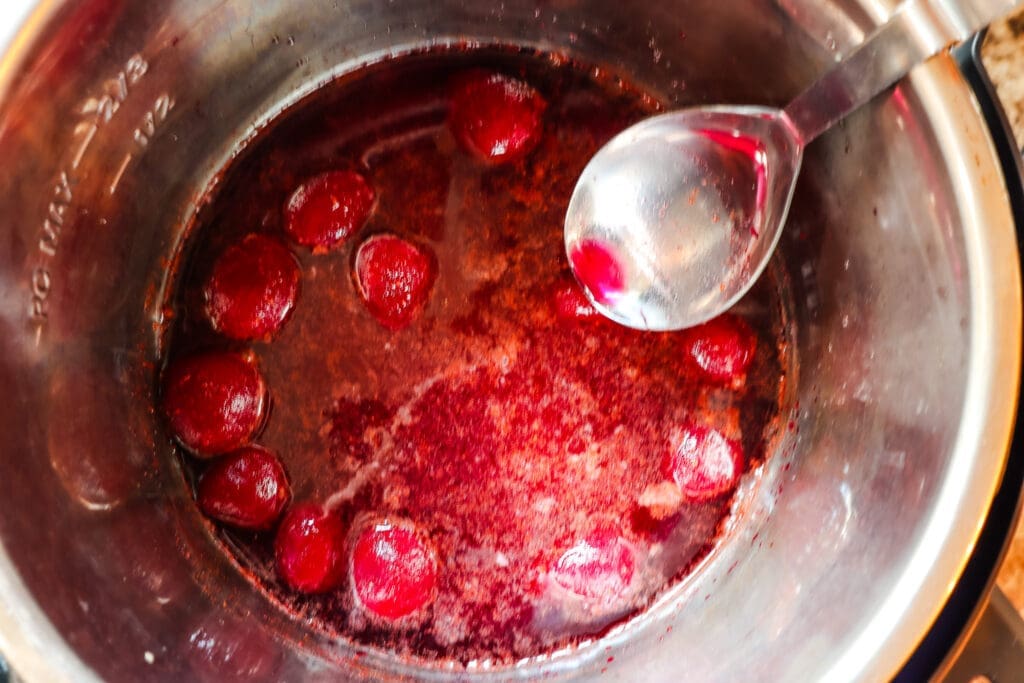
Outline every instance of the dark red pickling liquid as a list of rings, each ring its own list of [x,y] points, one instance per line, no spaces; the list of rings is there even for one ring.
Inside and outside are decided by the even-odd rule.
[[[656,101],[559,57],[497,50],[430,54],[392,60],[326,87],[281,117],[228,171],[212,203],[201,212],[181,277],[170,359],[208,348],[241,348],[216,335],[203,318],[201,286],[219,252],[252,232],[271,234],[291,246],[301,265],[301,293],[291,317],[273,339],[250,344],[268,386],[273,408],[256,443],[277,452],[288,473],[295,504],[328,505],[345,525],[350,554],[355,532],[382,518],[416,526],[437,556],[436,585],[426,608],[392,623],[365,612],[346,577],[336,590],[306,596],[289,589],[274,572],[274,534],[214,528],[255,583],[318,627],[365,645],[425,659],[513,661],[563,648],[639,613],[711,550],[732,504],[732,491],[700,502],[676,501],[654,511],[641,505],[665,489],[664,463],[674,435],[686,424],[710,425],[741,446],[746,470],[764,456],[764,441],[774,428],[781,377],[778,303],[766,282],[737,308],[756,340],[755,356],[743,377],[729,384],[707,376],[688,355],[683,335],[633,332],[592,314],[566,288],[571,282],[562,239],[562,221],[576,178],[591,155],[616,132],[657,110]],[[524,157],[502,164],[487,163],[461,146],[447,123],[452,82],[473,69],[496,71],[531,84],[545,100],[542,137]],[[380,232],[398,236],[436,258],[436,272],[423,308],[398,330],[380,324],[361,297],[353,268],[360,243]],[[332,170],[356,170],[375,192],[375,206],[366,224],[325,254],[288,242],[283,222],[288,197],[307,179]],[[185,456],[186,469],[194,480],[204,464]]]

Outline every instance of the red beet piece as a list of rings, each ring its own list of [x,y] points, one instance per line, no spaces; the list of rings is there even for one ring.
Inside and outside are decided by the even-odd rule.
[[[250,235],[241,242],[227,249],[217,260],[203,289],[206,314],[214,330],[227,337],[238,340],[265,339],[277,333],[284,324],[295,305],[299,290],[300,273],[298,265],[290,251],[277,240],[261,235]]]
[[[690,424],[684,426],[673,440],[673,447],[663,462],[663,474],[677,484],[686,499],[692,502],[700,502],[714,499],[734,489],[743,471],[743,454],[740,445],[726,437],[718,431],[707,426]]]
[[[559,320],[567,322],[597,319],[602,317],[587,298],[582,289],[574,282],[562,281],[555,287],[552,298],[555,315]]]
[[[262,423],[266,404],[266,385],[254,361],[247,357],[228,352],[209,352],[176,360],[170,364],[165,373],[162,407],[171,428],[181,443],[201,458],[232,451],[248,443]]]
[[[756,349],[756,338],[747,324],[740,318],[731,314],[725,314],[682,333],[686,352],[695,364],[709,377],[719,382],[729,382],[742,378],[748,369],[754,357]]]
[[[599,304],[610,304],[624,291],[625,283],[621,265],[609,246],[600,241],[589,239],[576,245],[569,256],[573,270],[580,283],[586,288]]]
[[[383,326],[391,330],[399,330],[409,325],[426,302],[436,275],[436,264],[433,256],[418,246],[393,235],[382,234],[371,237],[362,244],[357,253],[355,265],[357,285],[369,311]]]
[[[473,70],[456,79],[452,86],[449,125],[456,138],[465,149],[481,159],[494,163],[514,162],[526,155],[537,143],[541,135],[546,102],[536,90],[522,81],[497,73],[480,70]]]
[[[241,528],[259,530],[270,528],[283,511],[290,499],[290,490],[285,471],[277,456],[268,450],[257,446],[250,446],[218,459],[199,479],[197,498],[199,505],[205,514],[219,521]]]
[[[355,593],[364,607],[377,616],[390,620],[401,619],[423,608],[434,598],[437,581],[437,559],[434,551],[414,528],[407,523],[394,523],[385,521],[368,527],[357,539],[352,556],[352,577]]]
[[[325,251],[334,247],[362,227],[368,219],[373,208],[375,193],[362,175],[353,171],[330,171],[309,179],[292,194],[285,208],[286,231],[295,242],[317,251]]]
[[[291,588],[304,593],[321,593],[329,591],[338,586],[344,577],[345,567],[345,530],[339,518],[319,505],[309,503],[295,506],[286,514],[279,527],[275,541],[276,569],[279,577]]]
[[[564,552],[552,569],[550,575],[559,586],[581,597],[604,602],[613,602],[624,594],[632,582],[635,566],[634,550],[622,537],[612,530],[606,529],[596,531]]]

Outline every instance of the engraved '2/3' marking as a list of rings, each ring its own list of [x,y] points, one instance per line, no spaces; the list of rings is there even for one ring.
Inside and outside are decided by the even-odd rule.
[[[131,87],[137,84],[148,71],[148,63],[139,55],[133,55],[126,63],[123,69],[114,77],[104,82],[101,95],[86,98],[79,107],[79,114],[96,125],[103,125],[110,122],[127,98]]]
[[[131,92],[131,88],[141,80],[148,70],[148,63],[139,55],[133,55],[126,63],[124,67],[116,76],[105,81],[100,95],[87,97],[79,106],[76,112],[80,119],[73,131],[75,153],[71,156],[70,166],[73,170],[78,168],[99,129],[111,121]]]

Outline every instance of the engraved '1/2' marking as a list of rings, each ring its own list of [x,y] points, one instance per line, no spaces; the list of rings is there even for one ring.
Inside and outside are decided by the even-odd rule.
[[[133,133],[133,140],[140,150],[146,149],[174,106],[174,101],[168,94],[164,93],[157,98],[150,110],[146,112],[140,124]],[[114,195],[123,176],[133,159],[133,152],[128,152],[122,160],[117,170],[114,174],[108,189],[109,195]]]

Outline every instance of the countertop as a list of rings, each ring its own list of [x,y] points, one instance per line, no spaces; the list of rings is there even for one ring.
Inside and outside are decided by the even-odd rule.
[[[983,49],[983,60],[991,75],[1014,130],[1019,148],[1024,146],[1024,11],[1011,18],[992,27]],[[998,577],[998,584],[1024,617],[1024,524],[1019,524],[1010,549]]]

